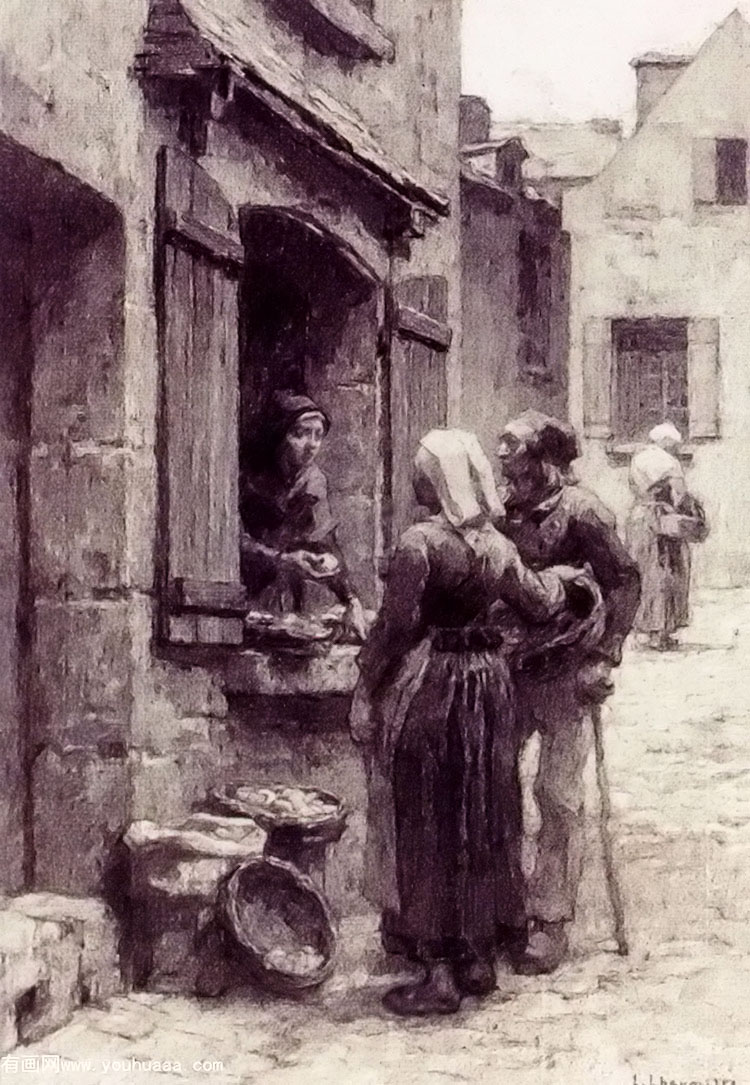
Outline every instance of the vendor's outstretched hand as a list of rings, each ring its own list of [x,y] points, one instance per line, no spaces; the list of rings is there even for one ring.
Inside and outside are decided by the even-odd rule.
[[[319,554],[301,549],[284,553],[282,563],[293,568],[305,578],[311,580],[326,580],[337,574],[339,570],[339,561],[331,554]]]

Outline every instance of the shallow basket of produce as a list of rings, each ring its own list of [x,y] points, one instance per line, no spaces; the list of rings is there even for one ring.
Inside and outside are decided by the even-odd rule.
[[[299,830],[307,841],[331,842],[339,839],[346,823],[348,812],[344,803],[334,795],[318,788],[279,784],[265,787],[240,785],[211,793],[211,804],[214,809],[244,817],[250,817],[268,833],[284,829]]]
[[[334,922],[325,899],[309,878],[299,872],[293,865],[274,858],[253,858],[240,865],[224,884],[222,892],[222,916],[252,974],[266,987],[280,993],[300,991],[318,986],[330,976],[335,964],[336,935]]]

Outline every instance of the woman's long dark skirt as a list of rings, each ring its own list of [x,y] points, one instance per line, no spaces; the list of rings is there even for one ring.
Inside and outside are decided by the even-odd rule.
[[[434,653],[422,685],[411,705],[394,754],[394,791],[400,914],[382,917],[385,947],[421,960],[484,957],[494,949],[499,925],[520,926],[523,922],[523,881],[521,869],[522,809],[517,764],[518,746],[508,665],[499,651]]]

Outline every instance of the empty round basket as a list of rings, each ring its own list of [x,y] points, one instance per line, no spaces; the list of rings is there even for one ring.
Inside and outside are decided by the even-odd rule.
[[[312,881],[290,864],[274,858],[253,858],[241,864],[228,879],[223,891],[223,918],[256,979],[278,992],[300,991],[320,984],[333,972],[336,942],[334,923],[327,903]]]

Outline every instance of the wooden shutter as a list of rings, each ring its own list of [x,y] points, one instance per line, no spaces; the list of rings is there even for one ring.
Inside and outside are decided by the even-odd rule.
[[[595,438],[609,438],[612,434],[612,338],[611,323],[609,319],[592,318],[586,321],[584,327],[583,354],[583,415],[585,436]]]
[[[714,438],[720,435],[720,331],[718,319],[702,318],[690,320],[688,328],[688,378],[689,432],[690,438]]]
[[[183,643],[241,643],[245,592],[240,580],[238,498],[238,318],[237,281],[244,257],[234,212],[211,177],[183,152],[165,147],[160,154],[158,205],[160,257],[159,274],[162,391],[160,447],[162,514],[162,633],[171,641]]]
[[[432,428],[445,426],[447,415],[447,388],[446,365],[452,334],[447,322],[448,289],[446,278],[427,275],[402,281],[394,287],[392,302],[392,330],[390,374],[391,516],[385,536],[392,546],[413,519],[415,506],[412,490],[413,463],[419,439]]]
[[[693,141],[693,197],[695,203],[712,204],[717,202],[717,176],[716,153],[716,140],[712,138],[698,138]]]

